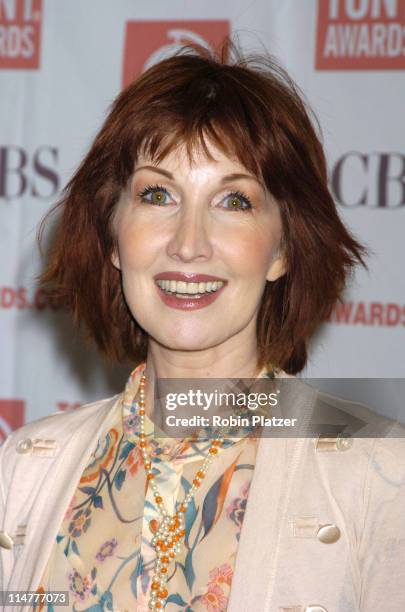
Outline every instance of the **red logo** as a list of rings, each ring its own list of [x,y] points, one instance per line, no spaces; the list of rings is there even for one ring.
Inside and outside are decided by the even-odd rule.
[[[370,302],[360,302],[347,301],[338,303],[331,315],[327,320],[329,323],[368,326],[391,327],[405,327],[405,305],[394,303]]]
[[[36,289],[20,286],[18,287],[0,286],[0,309],[15,309],[22,310],[29,309],[42,310],[47,309],[58,310],[62,307],[58,304],[53,302],[51,298],[47,296],[43,289],[38,288]]]
[[[64,401],[58,401],[57,403],[56,401],[57,410],[60,411],[72,411],[77,409],[81,407],[83,404],[79,402],[72,403]]]
[[[9,399],[0,399],[0,444],[5,440],[9,433],[23,425],[24,423],[25,402],[21,400]]]
[[[318,16],[316,50],[316,69],[321,70],[396,70],[405,69],[405,0],[318,0]]]
[[[126,26],[123,71],[123,88],[131,82],[140,74],[156,63],[172,55],[181,47],[186,44],[197,44],[204,47],[215,49],[229,34],[229,22],[222,20],[201,21],[156,21],[128,22]]]
[[[0,0],[0,69],[39,69],[42,13],[42,0]]]

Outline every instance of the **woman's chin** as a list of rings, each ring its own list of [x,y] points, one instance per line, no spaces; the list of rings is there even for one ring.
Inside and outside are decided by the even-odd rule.
[[[179,334],[175,335],[169,334],[170,335],[155,337],[154,339],[158,344],[168,349],[175,351],[193,351],[206,350],[214,347],[221,343],[221,341],[215,338],[210,339],[207,334],[194,334],[191,336],[187,334]]]

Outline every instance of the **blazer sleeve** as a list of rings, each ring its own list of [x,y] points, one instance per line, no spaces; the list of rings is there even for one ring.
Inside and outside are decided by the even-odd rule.
[[[4,441],[0,447],[0,531],[2,531],[4,522],[5,512],[5,478],[3,460],[6,441]],[[3,560],[3,554],[0,546],[0,590],[5,590],[5,572]]]
[[[11,447],[15,431],[11,432],[0,446],[0,532],[5,530],[6,514],[9,502],[10,476],[13,470],[13,461],[11,457],[14,454]],[[11,569],[10,563],[13,556],[11,551],[0,546],[0,590],[6,590],[7,587]]]
[[[405,440],[404,436],[405,428],[397,424],[391,429],[390,434],[398,437],[377,438],[374,442],[373,449],[370,455],[364,490],[363,531],[360,539],[359,558],[361,573],[361,587],[360,608],[361,612],[379,612],[384,609],[393,612],[405,612]]]

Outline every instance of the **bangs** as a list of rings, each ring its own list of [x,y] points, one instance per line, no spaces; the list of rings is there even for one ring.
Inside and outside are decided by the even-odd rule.
[[[210,145],[214,145],[227,157],[238,162],[254,175],[261,176],[260,166],[249,141],[243,140],[238,140],[238,136],[232,126],[221,125],[221,129],[211,121],[203,125],[194,126],[187,129],[181,124],[172,129],[170,135],[163,131],[159,134],[155,131],[141,143],[139,148],[134,153],[134,165],[140,155],[149,159],[158,165],[170,154],[184,146],[191,167],[196,163],[196,157],[202,152],[206,158],[212,161],[216,161],[210,150]]]
[[[263,132],[263,123],[268,122],[267,111],[253,94],[222,66],[221,75],[212,68],[208,74],[200,75],[193,65],[193,75],[188,75],[184,69],[179,77],[179,82],[166,91],[160,74],[159,84],[155,83],[155,96],[152,93],[148,104],[143,104],[132,112],[137,124],[131,122],[123,127],[123,146],[128,163],[124,179],[128,180],[128,173],[133,174],[139,155],[144,156],[159,164],[168,155],[184,145],[191,166],[195,161],[196,153],[203,152],[208,159],[214,159],[209,149],[209,143],[214,145],[227,157],[237,161],[253,175],[262,178],[269,148],[269,135],[267,131],[265,143],[260,136]],[[138,82],[138,91],[142,84]],[[203,66],[206,74],[207,66]]]

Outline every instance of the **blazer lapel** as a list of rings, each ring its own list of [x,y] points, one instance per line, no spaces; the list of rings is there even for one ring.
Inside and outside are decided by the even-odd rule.
[[[294,482],[294,475],[305,447],[308,442],[307,435],[311,413],[315,400],[316,390],[295,378],[285,384],[281,383],[280,389],[284,400],[283,406],[288,406],[288,416],[298,418],[297,427],[294,431],[294,437],[284,438],[276,434],[270,438],[262,437],[259,441],[256,462],[240,537],[228,608],[229,612],[239,612],[247,610],[256,610],[267,611],[272,610],[270,603],[275,587],[278,554],[280,549],[282,529],[286,519],[290,492]],[[275,416],[286,416],[285,411],[278,406],[271,412]]]

